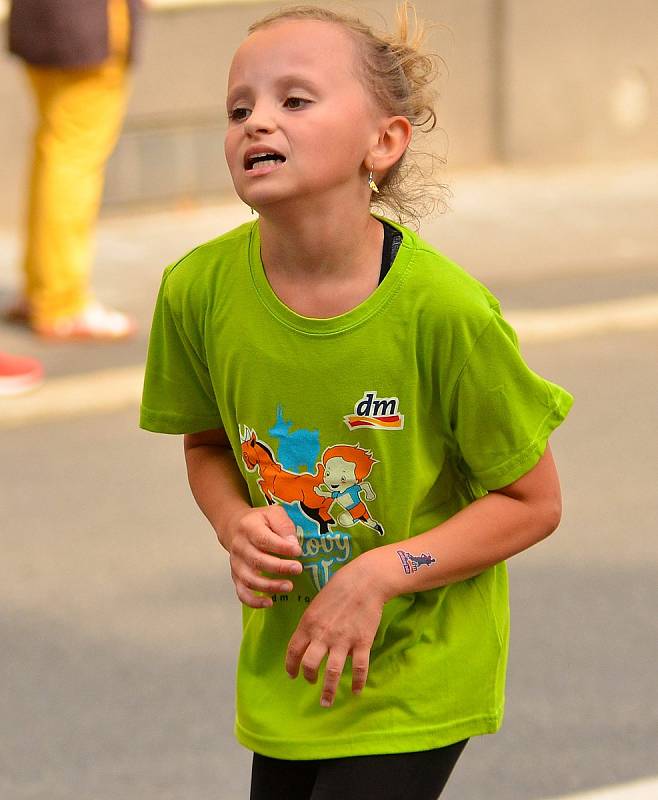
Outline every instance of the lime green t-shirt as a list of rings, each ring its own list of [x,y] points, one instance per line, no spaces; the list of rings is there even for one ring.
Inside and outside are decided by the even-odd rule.
[[[507,568],[501,563],[470,579],[435,590],[401,595],[387,603],[373,647],[367,685],[359,697],[351,694],[349,661],[332,709],[320,707],[321,686],[290,680],[283,667],[288,641],[312,598],[341,566],[372,547],[405,540],[441,523],[488,490],[504,487],[528,472],[542,456],[550,433],[564,419],[572,402],[570,394],[531,371],[520,356],[515,334],[501,316],[497,300],[480,284],[402,225],[403,242],[386,278],[362,304],[337,318],[303,318],[282,303],[270,287],[260,257],[259,226],[256,220],[199,247],[165,271],[152,326],[141,416],[144,429],[168,433],[189,433],[224,427],[254,505],[279,502],[293,519],[302,546],[304,570],[288,595],[275,596],[271,609],[243,609],[243,636],[238,665],[236,736],[251,750],[276,758],[310,759],[425,750],[497,730],[502,720],[508,636]]]

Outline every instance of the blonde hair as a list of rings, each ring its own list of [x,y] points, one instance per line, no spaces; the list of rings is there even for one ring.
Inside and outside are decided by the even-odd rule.
[[[429,27],[418,19],[412,2],[401,0],[396,10],[397,30],[394,34],[375,31],[357,17],[316,6],[300,5],[282,7],[249,26],[249,34],[278,21],[293,20],[314,20],[330,22],[340,25],[352,36],[360,56],[359,77],[379,108],[387,115],[407,117],[413,128],[411,143],[403,155],[378,182],[379,194],[373,194],[370,205],[391,211],[400,222],[412,222],[417,228],[421,217],[445,207],[445,199],[449,192],[435,177],[437,166],[445,164],[445,159],[430,151],[416,149],[416,140],[419,134],[427,134],[435,129],[437,120],[435,105],[438,96],[436,81],[442,59],[423,50]]]

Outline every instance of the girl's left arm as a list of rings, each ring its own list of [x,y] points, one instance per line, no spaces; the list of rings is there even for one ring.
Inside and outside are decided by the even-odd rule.
[[[305,678],[314,684],[321,662],[327,657],[321,705],[332,705],[347,656],[352,655],[352,690],[358,694],[366,683],[370,650],[380,622],[384,603],[398,595],[432,589],[469,578],[539,542],[556,529],[561,518],[561,494],[557,471],[548,444],[545,452],[533,469],[508,486],[489,492],[441,524],[419,535],[367,551],[339,570],[309,605],[289,643],[285,669],[295,678],[301,666]],[[426,558],[417,563],[417,571],[404,567],[410,563],[409,556]]]

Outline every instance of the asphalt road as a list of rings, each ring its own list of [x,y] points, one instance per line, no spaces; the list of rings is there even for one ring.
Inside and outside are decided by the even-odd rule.
[[[249,757],[232,739],[233,685],[240,616],[224,556],[192,500],[185,481],[180,440],[138,431],[136,407],[0,431],[0,799],[13,800],[241,800],[247,796]],[[658,327],[523,346],[532,368],[569,388],[577,399],[571,415],[551,440],[562,477],[565,511],[560,531],[511,563],[512,637],[506,722],[501,733],[471,741],[444,796],[445,800],[536,800],[655,775],[658,565],[655,433],[658,417]],[[658,165],[612,176],[600,173],[508,180],[498,176],[462,178],[457,186],[458,214],[428,229],[426,236],[496,290],[506,308],[538,308],[645,295],[658,291],[655,257]],[[132,310],[144,325],[142,336],[126,347],[47,347],[21,330],[0,326],[3,347],[42,356],[52,378],[142,362],[153,296],[163,265],[217,232],[218,210],[106,220],[100,230],[97,285],[103,298]],[[0,261],[10,261],[18,250],[14,234],[0,234]],[[228,228],[245,218],[244,209],[221,209],[221,224]],[[12,278],[0,274],[0,300],[11,292]]]
[[[122,412],[2,432],[2,524],[0,699],[0,796],[9,800],[204,799],[245,797],[249,758],[232,739],[233,670],[239,635],[239,612],[222,553],[188,494],[178,439],[141,433],[136,427],[135,408]],[[502,733],[471,742],[445,795],[446,800],[534,800],[581,789],[655,774],[657,557],[654,538],[658,512],[655,489],[656,371],[649,368],[658,347],[658,331],[600,337],[526,348],[526,358],[536,370],[570,388],[577,398],[572,415],[552,440],[563,480],[565,511],[562,527],[551,539],[511,562],[513,625],[507,718]]]

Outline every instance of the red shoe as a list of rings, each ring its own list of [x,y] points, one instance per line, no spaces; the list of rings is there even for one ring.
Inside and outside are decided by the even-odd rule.
[[[118,311],[107,308],[99,303],[95,302],[90,304],[77,314],[56,319],[49,323],[33,323],[33,328],[36,333],[43,338],[60,341],[75,340],[96,340],[113,341],[125,339],[134,336],[137,330],[137,325],[130,317]]]
[[[14,395],[30,391],[40,385],[43,379],[43,368],[40,362],[33,358],[14,356],[0,351],[0,396]]]

